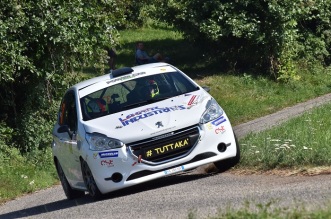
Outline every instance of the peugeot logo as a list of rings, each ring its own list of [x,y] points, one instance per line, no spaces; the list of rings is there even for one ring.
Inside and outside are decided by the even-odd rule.
[[[161,121],[159,121],[155,124],[157,127],[158,128],[163,127],[163,125]]]

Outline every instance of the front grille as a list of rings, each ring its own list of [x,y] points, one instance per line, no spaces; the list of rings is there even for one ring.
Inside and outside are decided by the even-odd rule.
[[[178,159],[190,153],[197,143],[200,136],[199,129],[197,126],[193,126],[163,135],[152,138],[146,139],[142,141],[134,142],[127,145],[129,148],[132,154],[138,158],[141,156],[142,162],[148,163],[154,165],[164,163],[173,160]]]

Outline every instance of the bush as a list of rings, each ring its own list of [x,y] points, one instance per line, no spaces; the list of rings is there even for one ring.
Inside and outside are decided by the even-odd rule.
[[[17,145],[21,151],[29,151],[35,148],[41,148],[50,141],[50,128],[56,115],[54,106],[66,88],[75,82],[75,72],[80,71],[86,66],[92,66],[99,69],[100,74],[103,74],[107,56],[105,49],[116,45],[117,39],[116,27],[127,21],[122,15],[127,3],[118,0],[104,1],[85,1],[75,0],[68,2],[55,0],[51,1],[18,1],[2,0],[0,4],[0,34],[1,38],[0,47],[0,100],[3,107],[0,113],[0,117],[10,129],[15,130],[15,136],[8,145]]]
[[[157,7],[153,16],[172,24],[183,32],[188,39],[194,42],[209,45],[207,49],[212,50],[214,54],[225,60],[229,67],[234,68],[257,69],[269,72],[274,78],[283,80],[294,79],[298,79],[298,71],[296,65],[297,60],[307,58],[324,63],[330,62],[329,54],[330,50],[331,35],[330,28],[331,5],[329,0],[306,1],[304,0],[294,1],[290,0],[278,1],[259,1],[255,0],[223,1],[213,1],[185,0],[175,1],[170,0],[157,2],[162,7]]]

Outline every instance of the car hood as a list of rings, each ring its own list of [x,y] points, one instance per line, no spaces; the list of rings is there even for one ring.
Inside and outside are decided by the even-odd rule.
[[[201,90],[171,98],[150,104],[103,117],[96,119],[84,122],[84,127],[86,132],[91,133],[95,132],[104,134],[109,137],[118,139],[125,143],[129,143],[143,139],[157,136],[175,130],[198,124],[203,113],[206,109],[206,104],[211,97],[208,93],[201,89]]]

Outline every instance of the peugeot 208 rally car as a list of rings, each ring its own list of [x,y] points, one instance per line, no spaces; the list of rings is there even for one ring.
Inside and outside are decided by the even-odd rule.
[[[205,164],[214,163],[219,169],[232,167],[239,162],[240,153],[236,138],[228,117],[221,107],[209,93],[176,67],[165,63],[157,63],[131,67],[127,67],[111,71],[109,74],[87,80],[77,84],[68,89],[64,96],[59,109],[57,121],[53,129],[53,139],[52,148],[55,165],[65,193],[68,199],[76,198],[85,194],[86,190],[94,198],[99,198],[106,193],[183,171],[189,170]]]

